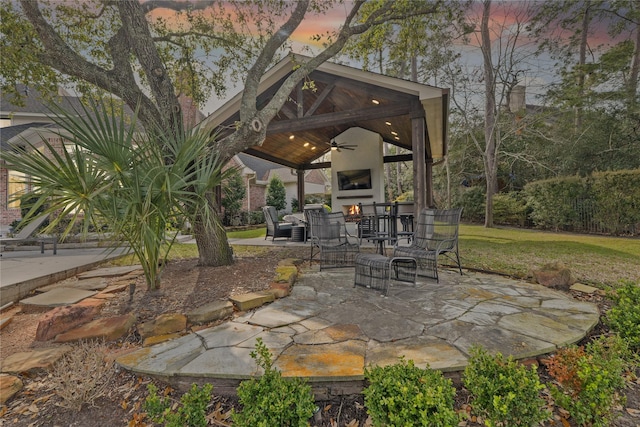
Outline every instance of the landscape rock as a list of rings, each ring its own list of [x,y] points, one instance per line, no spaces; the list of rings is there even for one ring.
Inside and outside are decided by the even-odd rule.
[[[575,291],[591,295],[592,294],[603,294],[605,293],[601,290],[597,288],[587,285],[580,283],[575,283],[569,288],[573,291]]]
[[[13,315],[6,315],[1,317],[0,318],[0,330],[1,330],[10,324],[13,319]]]
[[[272,282],[270,285],[269,293],[270,292],[274,294],[276,298],[281,298],[285,297],[289,295],[291,291],[291,285],[288,283],[284,283]]]
[[[71,306],[57,307],[44,314],[38,324],[35,337],[36,341],[48,341],[60,334],[75,328],[90,321],[99,313],[104,301],[93,298]]]
[[[0,374],[0,404],[4,404],[6,402],[18,392],[23,388],[23,384],[21,380],[17,377],[12,375]]]
[[[217,301],[198,307],[187,314],[188,322],[194,324],[200,324],[222,319],[225,318],[233,313],[233,304],[229,301]]]
[[[130,328],[134,325],[136,318],[134,313],[124,315],[115,317],[98,319],[90,322],[77,328],[59,335],[55,338],[54,342],[71,342],[89,339],[103,339],[106,341],[113,341],[118,339],[127,334]]]
[[[246,311],[260,306],[266,303],[271,302],[275,300],[275,296],[271,294],[265,293],[255,292],[250,293],[237,295],[230,297],[231,302],[234,304],[239,311]]]
[[[532,275],[537,283],[547,287],[560,289],[567,291],[574,281],[570,270],[560,263],[556,263],[554,264],[548,264],[537,270],[532,270]]]
[[[138,332],[142,338],[146,338],[152,336],[165,335],[181,331],[185,329],[187,324],[187,316],[176,313],[166,313],[159,316],[155,319],[151,321],[139,324],[137,327]]]
[[[277,266],[275,272],[276,275],[273,281],[277,282],[288,283],[292,285],[296,281],[298,272],[297,267],[291,265],[289,266],[286,265],[282,266]]]
[[[22,373],[27,372],[32,373],[44,370],[50,370],[55,362],[56,362],[67,352],[71,350],[71,346],[59,346],[37,349],[32,351],[15,353],[7,357],[0,362],[0,371],[4,373]]]

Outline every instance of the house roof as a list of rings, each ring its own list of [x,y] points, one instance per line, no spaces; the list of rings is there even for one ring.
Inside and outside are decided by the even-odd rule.
[[[412,118],[426,117],[426,134],[424,138],[428,158],[441,158],[446,152],[448,109],[448,90],[364,71],[338,64],[325,63],[307,76],[316,89],[294,89],[280,111],[267,127],[267,137],[261,146],[250,147],[245,153],[297,169],[313,169],[312,163],[331,150],[331,141],[338,135],[352,127],[359,127],[380,134],[384,141],[408,150],[412,150]],[[294,64],[311,59],[299,54],[284,59],[267,72],[259,85],[258,106],[266,104],[272,98],[283,81],[293,72]],[[221,137],[233,132],[235,122],[239,121],[239,111],[242,92],[225,104],[205,120],[210,128],[218,131]]]
[[[282,165],[262,159],[243,153],[238,153],[237,156],[244,166],[250,169],[256,173],[256,177],[260,180],[265,180],[268,176],[269,172],[274,169],[278,169],[282,167]]]
[[[4,116],[14,113],[24,113],[43,117],[51,114],[50,110],[47,106],[49,102],[38,90],[18,83],[16,86],[17,91],[23,95],[22,102],[23,105],[19,105],[16,101],[15,96],[8,95],[4,94],[0,100],[0,115]],[[59,100],[58,105],[64,109],[70,111],[82,111],[81,102],[78,97],[66,95],[58,95]]]
[[[31,129],[54,128],[58,126],[52,123],[38,122],[32,122],[34,123],[29,123],[5,127],[0,128],[0,146],[1,150],[7,150],[11,148],[11,144],[21,142],[16,137]]]

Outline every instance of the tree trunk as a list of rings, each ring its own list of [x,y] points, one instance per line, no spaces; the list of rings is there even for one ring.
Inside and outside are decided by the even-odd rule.
[[[491,5],[491,1],[487,0],[484,5],[481,28],[482,51],[483,57],[485,89],[485,122],[484,127],[485,141],[484,164],[486,183],[486,192],[485,227],[493,227],[493,196],[496,190],[497,152],[497,148],[495,136],[496,122],[496,115],[495,86],[493,64],[491,54],[491,42],[489,28],[489,21]]]
[[[629,111],[634,111],[637,104],[637,97],[638,83],[640,72],[640,24],[636,24],[636,34],[634,52],[631,61],[630,77],[629,81],[628,90],[629,107]]]
[[[574,108],[575,117],[574,118],[574,129],[576,134],[581,133],[582,123],[582,101],[584,93],[585,79],[586,52],[588,39],[588,32],[590,17],[590,9],[588,4],[584,11],[582,23],[582,28],[581,39],[579,49],[579,58],[577,78],[577,82],[576,82],[578,91],[577,102],[578,103]]]
[[[215,215],[215,226],[206,227],[202,221],[196,221],[193,228],[199,255],[198,265],[203,266],[218,266],[229,265],[233,263],[233,254],[232,249],[228,243],[225,230],[220,223],[217,212]]]

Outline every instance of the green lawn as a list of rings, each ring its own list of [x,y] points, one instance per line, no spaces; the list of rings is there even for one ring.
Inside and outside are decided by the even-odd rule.
[[[532,268],[538,268],[545,264],[560,262],[569,268],[576,279],[583,283],[601,286],[616,286],[620,280],[630,280],[640,284],[640,239],[543,232],[539,231],[499,228],[488,229],[478,225],[461,225],[459,238],[460,252],[463,266],[503,273],[522,278],[527,276]]]
[[[464,267],[496,272],[520,278],[526,278],[531,270],[552,263],[561,263],[571,270],[574,277],[580,282],[600,287],[615,286],[622,280],[629,280],[640,284],[640,239],[556,233],[506,228],[498,228],[488,229],[478,225],[461,225],[459,242],[461,259]],[[191,258],[198,256],[196,244],[174,244],[170,255],[170,259]],[[265,228],[227,233],[229,238],[252,238],[265,236]],[[268,250],[269,246],[255,247],[235,245],[234,252],[239,256],[248,256]],[[129,262],[134,262],[132,256]],[[120,263],[127,262],[121,259]]]
[[[249,238],[264,237],[266,234],[266,228],[262,227],[263,228],[258,228],[247,230],[227,232],[227,238]]]

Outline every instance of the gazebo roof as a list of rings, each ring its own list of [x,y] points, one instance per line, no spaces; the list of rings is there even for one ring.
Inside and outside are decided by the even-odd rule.
[[[352,67],[331,63],[324,63],[311,73],[305,81],[313,82],[313,89],[304,89],[300,86],[291,93],[288,100],[267,127],[267,137],[262,145],[250,147],[246,153],[296,169],[308,169],[320,166],[314,162],[331,149],[331,140],[351,127],[359,127],[379,134],[386,142],[412,151],[412,119],[424,117],[426,124],[426,134],[418,139],[425,142],[425,160],[441,158],[446,152],[448,109],[448,90],[360,70]],[[309,60],[306,56],[296,55],[293,62],[291,56],[282,60],[266,73],[259,87],[258,106],[267,104],[280,85],[293,71],[293,64]],[[210,127],[219,130],[222,135],[234,128],[233,124],[239,120],[241,92],[206,119]],[[394,161],[391,157],[385,161]]]

